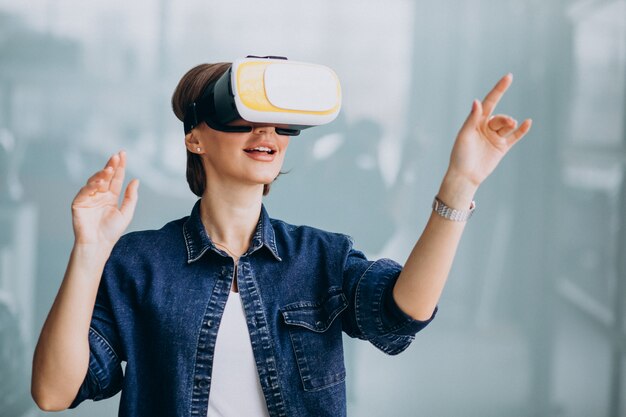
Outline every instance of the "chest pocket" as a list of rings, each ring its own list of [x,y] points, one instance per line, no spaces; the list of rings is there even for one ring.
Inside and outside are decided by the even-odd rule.
[[[343,357],[341,320],[336,320],[348,304],[346,299],[340,287],[331,287],[323,300],[318,302],[304,301],[289,304],[281,309],[281,313],[285,322],[288,326],[295,357],[305,391],[317,391],[344,381],[346,374]]]

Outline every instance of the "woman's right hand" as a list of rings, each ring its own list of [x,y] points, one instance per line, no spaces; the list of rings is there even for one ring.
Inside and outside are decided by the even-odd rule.
[[[125,174],[126,156],[123,151],[111,156],[104,168],[93,175],[80,190],[72,202],[72,218],[75,237],[75,242],[66,272],[53,305],[44,324],[34,353],[31,389],[33,398],[41,409],[52,411],[64,410],[70,406],[88,372],[90,354],[89,341],[89,328],[104,267],[113,247],[131,221],[137,202],[137,191],[139,183],[136,179],[129,182],[120,206],[118,202],[122,189]]]
[[[138,198],[139,181],[135,178],[128,184],[120,207],[118,207],[119,197],[121,193],[125,174],[126,156],[125,151],[120,151],[109,159],[105,167],[89,178],[85,186],[81,188],[72,203],[72,219],[76,245],[94,245],[112,248],[129,224],[133,216]]]

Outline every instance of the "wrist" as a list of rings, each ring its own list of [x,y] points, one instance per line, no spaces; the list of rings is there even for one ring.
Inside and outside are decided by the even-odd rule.
[[[437,195],[446,205],[454,209],[465,210],[469,209],[479,185],[463,176],[457,174],[452,171],[448,171],[444,177]]]
[[[84,243],[75,241],[72,249],[71,256],[78,260],[87,260],[98,264],[100,263],[105,264],[112,251],[113,246],[105,243]]]

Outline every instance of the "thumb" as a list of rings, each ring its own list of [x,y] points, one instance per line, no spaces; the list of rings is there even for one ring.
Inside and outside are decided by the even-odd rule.
[[[479,100],[475,99],[472,104],[472,107],[470,113],[462,126],[461,131],[474,128],[478,125],[483,112],[482,104]]]
[[[133,179],[127,186],[125,191],[124,198],[122,202],[120,210],[122,214],[129,224],[132,218],[137,204],[138,199],[138,195],[139,179]]]

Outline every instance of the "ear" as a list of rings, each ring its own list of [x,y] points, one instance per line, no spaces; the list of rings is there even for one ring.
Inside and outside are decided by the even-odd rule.
[[[185,144],[188,151],[192,153],[199,154],[204,153],[204,149],[199,139],[195,133],[194,135],[194,130],[192,130],[185,135]]]

